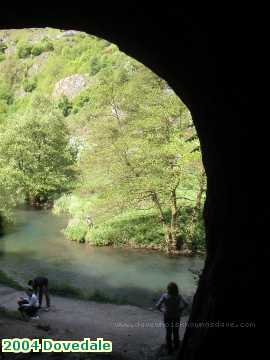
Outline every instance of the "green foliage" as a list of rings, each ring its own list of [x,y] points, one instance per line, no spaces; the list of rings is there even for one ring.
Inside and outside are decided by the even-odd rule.
[[[10,164],[6,164],[5,162],[0,160],[0,217],[4,219],[10,221],[12,217],[11,216],[11,211],[14,206],[20,202],[22,195],[19,172]]]
[[[0,40],[0,54],[3,54],[7,48],[7,46],[4,42]]]
[[[0,100],[4,101],[7,105],[10,105],[13,101],[13,93],[11,87],[3,77],[0,77]]]
[[[73,103],[73,113],[78,113],[85,105],[89,104],[91,100],[90,97],[89,92],[86,90],[79,94],[75,99]]]
[[[131,211],[122,213],[118,216],[113,217],[104,224],[100,224],[90,229],[87,233],[85,240],[95,246],[110,246],[123,247],[127,246],[137,248],[144,247],[142,248],[163,249],[164,230],[158,219],[157,213],[153,211]],[[195,235],[192,242],[192,250],[196,251],[204,249],[204,230],[202,216],[200,215],[195,225]],[[188,243],[189,239],[189,234],[187,230],[189,228],[191,219],[190,214],[193,208],[187,207],[183,207],[181,214],[181,219],[179,219],[179,226],[183,227],[182,235],[184,243]],[[170,217],[169,212],[164,215],[168,218]]]
[[[5,31],[5,47],[17,45],[15,54],[11,51],[4,55],[6,49],[0,48],[0,75],[0,164],[3,169],[0,173],[0,197],[7,205],[0,211],[8,213],[23,194],[40,201],[55,200],[54,212],[67,214],[71,219],[65,233],[69,239],[80,241],[86,240],[95,245],[134,246],[166,248],[169,239],[182,240],[182,245],[196,251],[203,249],[204,241],[201,213],[205,192],[200,183],[202,167],[198,141],[189,111],[163,80],[159,78],[141,64],[120,52],[117,46],[96,37],[78,33],[71,36],[61,36],[62,31],[54,29],[41,29],[34,31],[25,29]],[[64,96],[60,99],[49,100],[57,81],[74,74],[88,75],[90,85],[71,100]],[[87,215],[94,219],[94,226],[90,229],[86,222]],[[40,56],[43,52],[50,52],[50,55]],[[75,180],[74,171],[78,174]],[[22,87],[26,93],[21,92]]]
[[[91,203],[93,202],[93,198],[83,197],[73,194],[63,194],[60,198],[55,201],[54,204],[53,212],[56,214],[62,214],[82,220],[86,218],[86,217],[91,211]]]
[[[38,45],[34,46],[33,46],[31,50],[31,55],[36,56],[38,56],[44,51],[42,46]]]
[[[35,56],[39,56],[41,53],[54,50],[54,47],[52,43],[46,39],[39,43],[33,44],[29,42],[24,41],[18,42],[17,47],[17,54],[18,58],[23,59],[29,57],[30,55]]]
[[[64,232],[65,236],[70,240],[74,241],[83,242],[85,241],[85,238],[88,228],[87,224],[83,221],[79,219],[72,219],[69,223],[67,227]]]
[[[17,46],[16,50],[18,58],[23,59],[21,58],[25,58],[31,55],[32,46],[29,44],[25,42],[20,42],[22,43],[18,43]]]
[[[71,113],[73,106],[72,104],[67,97],[68,96],[62,96],[60,100],[58,102],[58,107],[62,112],[65,117],[66,117]]]
[[[32,45],[26,42],[21,42],[17,44],[17,54],[18,58],[22,59],[27,57],[31,55],[32,47]]]
[[[94,211],[103,219],[126,209],[152,209],[156,211],[164,235],[163,246],[170,237],[176,244],[177,238],[183,237],[182,231],[177,219],[185,203],[180,198],[179,194],[196,188],[201,167],[200,153],[193,150],[198,146],[198,139],[190,140],[190,133],[191,117],[184,105],[173,92],[168,92],[164,82],[142,66],[137,66],[137,70],[127,69],[106,74],[102,73],[99,82],[91,89],[96,103],[88,108],[90,121],[89,126],[88,145],[83,152],[80,163],[81,169],[91,169],[91,171],[83,170],[88,183],[88,188],[100,195]],[[109,224],[107,228],[98,229],[93,241],[107,243],[110,239],[111,233],[116,231]],[[170,213],[169,217],[164,214]]]
[[[65,190],[70,187],[72,176],[71,167],[75,160],[74,155],[71,150],[69,144],[69,134],[61,116],[53,107],[49,100],[38,96],[34,98],[31,110],[24,115],[13,119],[0,134],[0,161],[7,165],[9,164],[17,172],[20,179],[21,188],[29,198],[39,201],[50,198],[55,194]]]
[[[41,42],[40,47],[42,48],[42,52],[47,52],[52,51],[54,50],[54,46],[52,42],[47,38],[49,37],[44,37]]]
[[[23,82],[22,84],[23,86],[24,91],[28,92],[32,92],[35,88],[36,90],[37,84],[35,79],[30,79],[26,78]]]
[[[97,56],[93,56],[90,61],[90,73],[93,77],[95,75],[102,69],[103,65],[101,61]]]
[[[86,235],[86,241],[96,246],[106,246],[111,245],[111,246],[152,247],[159,248],[163,242],[164,234],[161,224],[157,220],[157,213],[143,211],[137,212],[133,211],[124,213],[109,220],[104,224],[99,224],[98,226],[94,226]]]

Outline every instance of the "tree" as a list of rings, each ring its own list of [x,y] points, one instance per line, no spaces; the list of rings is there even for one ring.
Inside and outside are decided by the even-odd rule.
[[[149,209],[155,208],[164,229],[164,246],[170,254],[184,245],[180,235],[179,219],[181,215],[182,193],[190,187],[190,182],[196,181],[196,174],[190,170],[198,161],[199,157],[198,153],[192,151],[198,144],[197,138],[193,141],[187,141],[190,137],[191,116],[184,105],[173,92],[169,91],[166,83],[143,67],[139,67],[127,83],[117,76],[117,79],[103,78],[97,86],[95,95],[97,100],[94,106],[89,109],[90,115],[88,146],[85,150],[82,166],[90,169],[87,175],[91,187],[100,194],[102,209],[105,201],[107,212],[109,208],[114,213],[125,208]]]
[[[10,219],[11,213],[12,208],[16,205],[21,198],[21,193],[20,180],[19,176],[18,171],[11,166],[3,163],[4,162],[0,161],[0,234],[1,230],[2,219]]]
[[[20,186],[24,192],[29,202],[33,204],[41,204],[48,201],[56,194],[69,188],[73,175],[72,166],[75,160],[75,154],[73,149],[69,144],[69,135],[62,116],[59,111],[54,108],[50,101],[42,97],[36,97],[34,100],[30,110],[21,117],[16,117],[8,122],[3,130],[0,134],[0,160],[5,166],[10,165],[17,173],[20,180]]]

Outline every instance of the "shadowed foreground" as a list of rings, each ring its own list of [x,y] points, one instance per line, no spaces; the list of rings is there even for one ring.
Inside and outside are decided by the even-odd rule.
[[[108,359],[112,358],[114,352],[117,359],[125,358],[132,359],[154,359],[158,358],[163,359],[167,357],[163,348],[164,337],[165,333],[162,321],[162,315],[157,312],[142,309],[134,306],[126,305],[103,304],[55,296],[52,296],[52,307],[50,311],[46,312],[41,310],[39,314],[40,319],[26,322],[16,318],[13,311],[17,309],[16,302],[17,297],[22,293],[8,287],[0,286],[0,306],[7,310],[8,317],[4,316],[0,316],[0,338],[49,338],[61,340],[80,340],[85,337],[95,339],[98,337],[102,337],[107,340],[111,340],[113,344],[113,354],[103,354]],[[12,355],[14,359],[20,355],[20,359],[24,358],[44,358],[42,354],[35,354],[5,354],[7,359]],[[71,358],[86,358],[86,355],[91,358],[95,358],[96,354],[69,354]],[[51,356],[55,359],[56,355],[63,356],[63,354],[52,353]],[[183,327],[180,331],[182,339],[184,329]],[[188,319],[183,318],[183,322]]]

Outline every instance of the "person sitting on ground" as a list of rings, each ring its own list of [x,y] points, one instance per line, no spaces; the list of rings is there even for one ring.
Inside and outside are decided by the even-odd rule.
[[[173,334],[174,349],[179,348],[180,340],[179,335],[180,319],[183,311],[188,305],[181,295],[179,293],[178,287],[176,283],[170,282],[167,287],[167,292],[162,294],[159,300],[156,305],[157,309],[164,313],[164,321],[166,329],[166,342],[169,355],[173,352],[172,344],[172,336]]]
[[[38,299],[32,288],[27,288],[26,293],[27,294],[27,298],[23,297],[20,297],[17,302],[19,306],[18,310],[20,311],[23,316],[27,316],[31,318],[32,319],[37,319],[39,318],[37,314],[38,308],[39,306]]]
[[[43,294],[45,295],[47,308],[46,310],[48,310],[50,306],[50,300],[48,286],[48,279],[45,277],[43,277],[39,276],[41,277],[36,277],[28,282],[28,285],[32,287],[36,295],[38,292],[39,302],[39,308],[43,307],[42,306],[42,302]]]

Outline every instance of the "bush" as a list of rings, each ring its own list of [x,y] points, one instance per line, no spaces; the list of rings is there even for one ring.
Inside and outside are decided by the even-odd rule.
[[[88,231],[85,237],[85,241],[90,243],[95,246],[120,246],[140,247],[163,248],[164,244],[164,232],[163,227],[159,222],[157,214],[153,211],[144,212],[140,211],[133,211],[131,212],[127,212],[113,218],[107,222],[94,227]],[[201,212],[197,215],[194,225],[191,238],[189,233],[192,209],[188,207],[182,209],[181,213],[180,224],[180,235],[186,245],[193,251],[205,251],[204,227]]]
[[[33,47],[31,51],[31,55],[35,56],[39,56],[44,50],[42,46],[37,45]]]
[[[24,42],[19,42],[17,46],[17,56],[20,58],[25,58],[31,55],[32,49],[32,45],[28,43]]]
[[[205,252],[205,234],[202,210],[196,211],[195,218],[193,213],[194,209],[187,206],[182,209],[181,214],[181,218],[179,219],[181,228],[181,236],[184,242],[188,248],[194,252],[200,251]]]
[[[103,65],[101,62],[101,61],[97,56],[93,56],[90,61],[90,75],[94,76],[95,75],[102,69]]]
[[[53,212],[58,215],[63,214],[68,215],[76,219],[80,219],[82,222],[85,217],[91,213],[91,202],[89,198],[81,198],[75,195],[65,194],[55,201],[54,206]]]
[[[110,246],[121,247],[125,246],[132,247],[158,248],[162,249],[164,246],[164,230],[162,225],[159,220],[158,214],[154,211],[129,211],[116,216],[105,222],[94,223],[93,227],[89,228],[85,221],[87,215],[92,213],[91,209],[94,199],[85,199],[72,195],[63,195],[54,203],[54,213],[59,214],[64,214],[73,217],[64,232],[65,235],[68,239],[81,242],[88,242],[94,246]],[[179,220],[180,226],[180,236],[188,248],[193,251],[205,251],[205,246],[204,225],[201,210],[197,215],[194,223],[191,222],[193,209],[187,206],[182,208]],[[164,215],[169,217],[169,211]]]
[[[63,214],[66,215],[70,215],[70,212],[69,207],[74,197],[75,196],[64,194],[54,202],[53,213],[57,215]]]
[[[13,100],[13,94],[11,88],[4,79],[0,78],[0,100],[5,101],[8,105],[12,104]]]
[[[35,80],[25,79],[23,82],[23,88],[25,92],[31,92],[35,89],[37,85],[36,86],[36,82]]]
[[[41,53],[51,51],[55,50],[53,45],[50,41],[46,40],[43,40],[43,41],[37,44],[33,45],[29,43],[25,42],[22,42],[18,43],[17,48],[17,56],[20,58],[26,58],[31,55],[34,56],[39,56]]]
[[[85,238],[88,228],[87,224],[83,221],[79,219],[72,219],[69,223],[67,227],[64,231],[65,236],[70,240],[75,241],[81,242],[85,242]]]
[[[74,105],[73,112],[75,113],[77,112],[87,104],[90,102],[90,96],[88,92],[87,94],[87,91],[84,92],[78,95],[74,101]]]
[[[107,246],[111,245],[116,246],[121,246],[156,247],[162,246],[164,239],[164,234],[162,226],[158,221],[157,216],[154,212],[148,213],[129,212],[120,215],[101,225],[92,228],[87,234],[85,240],[96,246]]]
[[[53,51],[54,49],[53,43],[46,39],[47,40],[43,40],[42,43],[42,48],[44,52]]]
[[[62,112],[65,117],[66,117],[71,113],[73,106],[71,100],[70,102],[66,95],[62,96],[58,103],[58,107]]]
[[[0,53],[3,54],[7,48],[7,45],[1,41],[0,42]]]

